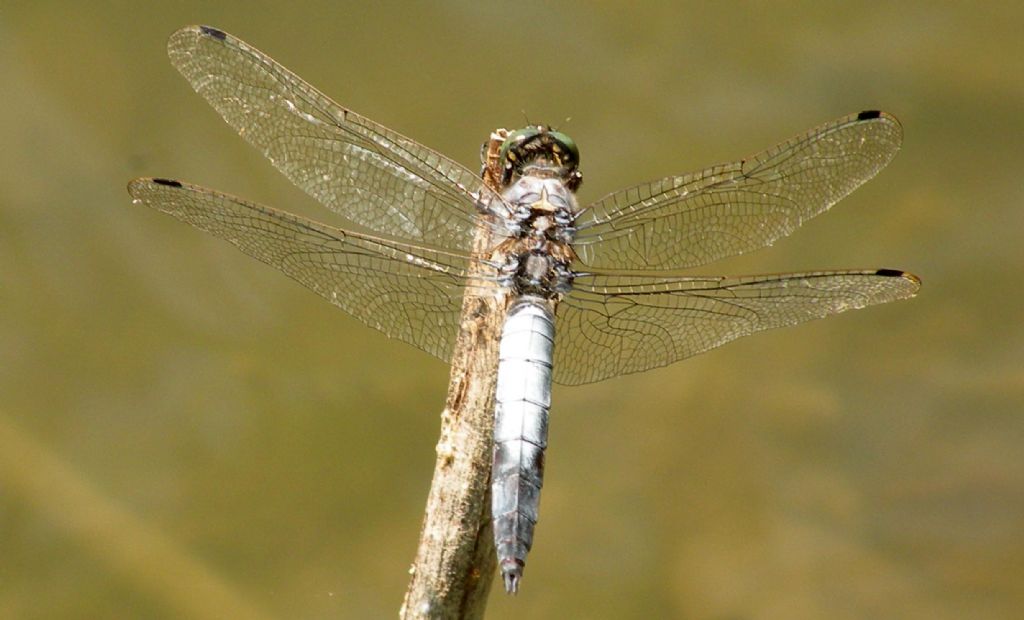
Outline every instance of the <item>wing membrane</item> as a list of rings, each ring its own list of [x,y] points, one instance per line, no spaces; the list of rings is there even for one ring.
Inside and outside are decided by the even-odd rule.
[[[454,161],[387,128],[342,107],[266,55],[233,36],[205,26],[189,26],[171,35],[167,48],[172,63],[233,128],[264,155],[296,185],[341,216],[378,233],[467,252],[473,239],[476,191],[484,192],[494,199],[491,191],[482,187],[478,176]]]
[[[452,160],[339,105],[264,54],[229,34],[202,25],[176,31],[167,44],[172,63],[238,133],[263,153],[290,180],[336,213],[387,238],[349,232],[193,185],[162,179],[137,179],[128,186],[134,199],[235,244],[244,252],[275,267],[370,326],[448,361],[458,329],[476,223],[476,203],[502,200],[478,176]],[[627,272],[682,269],[766,246],[828,208],[881,170],[894,157],[903,136],[899,122],[883,112],[865,112],[828,123],[747,159],[632,187],[609,195],[586,208],[573,248],[591,273],[580,275],[558,309],[559,340],[555,352],[555,381],[580,384],[666,365],[757,331],[791,325],[845,311],[913,296],[921,284],[914,275],[892,270],[814,272],[734,278],[634,275]]]
[[[577,278],[572,292],[559,304],[554,367],[554,381],[565,384],[582,384],[663,366],[708,350],[745,335],[772,328],[788,326],[854,309],[914,296],[921,283],[911,274],[893,270],[816,272],[738,277],[658,277],[597,275]]]
[[[612,193],[588,207],[592,219],[581,224],[574,246],[582,262],[595,269],[624,270],[661,270],[688,268],[766,246],[796,229],[804,221],[823,212],[879,172],[897,152],[902,139],[902,128],[894,117],[882,112],[861,112],[821,126],[745,160],[719,165],[689,175],[669,177]]]
[[[364,323],[392,337],[409,343],[447,362],[457,333],[468,257],[341,230],[198,186],[162,179],[136,179],[127,188],[135,201],[163,212],[232,243],[245,253],[275,267]]]

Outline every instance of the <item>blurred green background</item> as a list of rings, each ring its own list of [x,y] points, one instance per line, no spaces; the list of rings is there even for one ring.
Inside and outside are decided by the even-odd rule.
[[[338,219],[295,188],[231,131],[168,63],[163,45],[171,31],[190,23],[215,24],[265,51],[340,102],[473,167],[489,130],[531,121],[558,124],[581,145],[585,203],[629,184],[748,155],[823,122],[860,109],[885,108],[905,124],[905,149],[878,178],[776,247],[702,270],[734,274],[822,268],[887,267],[912,270],[925,280],[919,298],[754,337],[668,368],[579,388],[556,388],[541,522],[520,596],[491,595],[491,618],[1013,618],[1024,608],[1024,333],[1021,326],[1024,130],[1024,11],[1019,3],[681,3],[376,3],[156,2],[4,2],[0,16],[0,618],[384,618],[397,616],[419,532],[447,381],[445,364],[360,325],[285,277],[225,244],[155,212],[132,207],[123,186],[135,175],[179,177],[339,225]]]

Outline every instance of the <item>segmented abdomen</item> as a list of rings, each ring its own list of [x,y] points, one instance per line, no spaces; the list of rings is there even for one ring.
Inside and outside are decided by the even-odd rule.
[[[507,590],[515,593],[532,542],[534,525],[537,521],[540,491],[542,484],[550,402],[554,320],[544,300],[532,297],[524,297],[516,302],[508,312],[500,344],[495,416],[495,444],[492,474],[492,517],[499,564]]]

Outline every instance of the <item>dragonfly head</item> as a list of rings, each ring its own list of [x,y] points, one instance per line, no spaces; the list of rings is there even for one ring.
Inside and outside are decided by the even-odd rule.
[[[536,125],[510,132],[502,144],[499,155],[502,172],[502,183],[507,186],[517,177],[531,172],[536,173],[541,172],[561,178],[571,191],[575,192],[582,182],[582,173],[578,171],[579,159],[579,151],[574,141],[565,134],[542,125]]]

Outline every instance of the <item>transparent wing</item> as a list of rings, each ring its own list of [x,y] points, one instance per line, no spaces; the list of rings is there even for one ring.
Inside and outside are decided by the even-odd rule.
[[[917,277],[901,271],[883,270],[817,272],[737,277],[658,277],[597,275],[577,278],[572,292],[559,304],[553,380],[565,384],[582,384],[666,365],[758,331],[792,325],[857,308],[912,297],[921,285]]]
[[[144,178],[132,181],[127,188],[135,202],[159,210],[233,244],[247,254],[277,268],[361,321],[391,337],[407,342],[447,362],[457,333],[468,257],[345,231],[204,188],[172,180]]]
[[[260,151],[297,186],[343,217],[377,232],[435,246],[467,251],[471,248],[475,222],[475,192],[483,192],[494,199],[492,191],[481,187],[479,176],[433,150],[342,107],[266,55],[233,36],[206,26],[189,26],[171,35],[167,48],[172,63],[237,132]]]
[[[895,118],[883,112],[861,112],[821,126],[745,160],[716,166],[692,174],[670,177],[612,193],[588,207],[591,220],[581,223],[574,246],[582,262],[591,268],[615,270],[654,270],[687,268],[767,246],[796,229],[803,221],[823,212],[879,172],[896,154],[902,139],[902,128]]]

